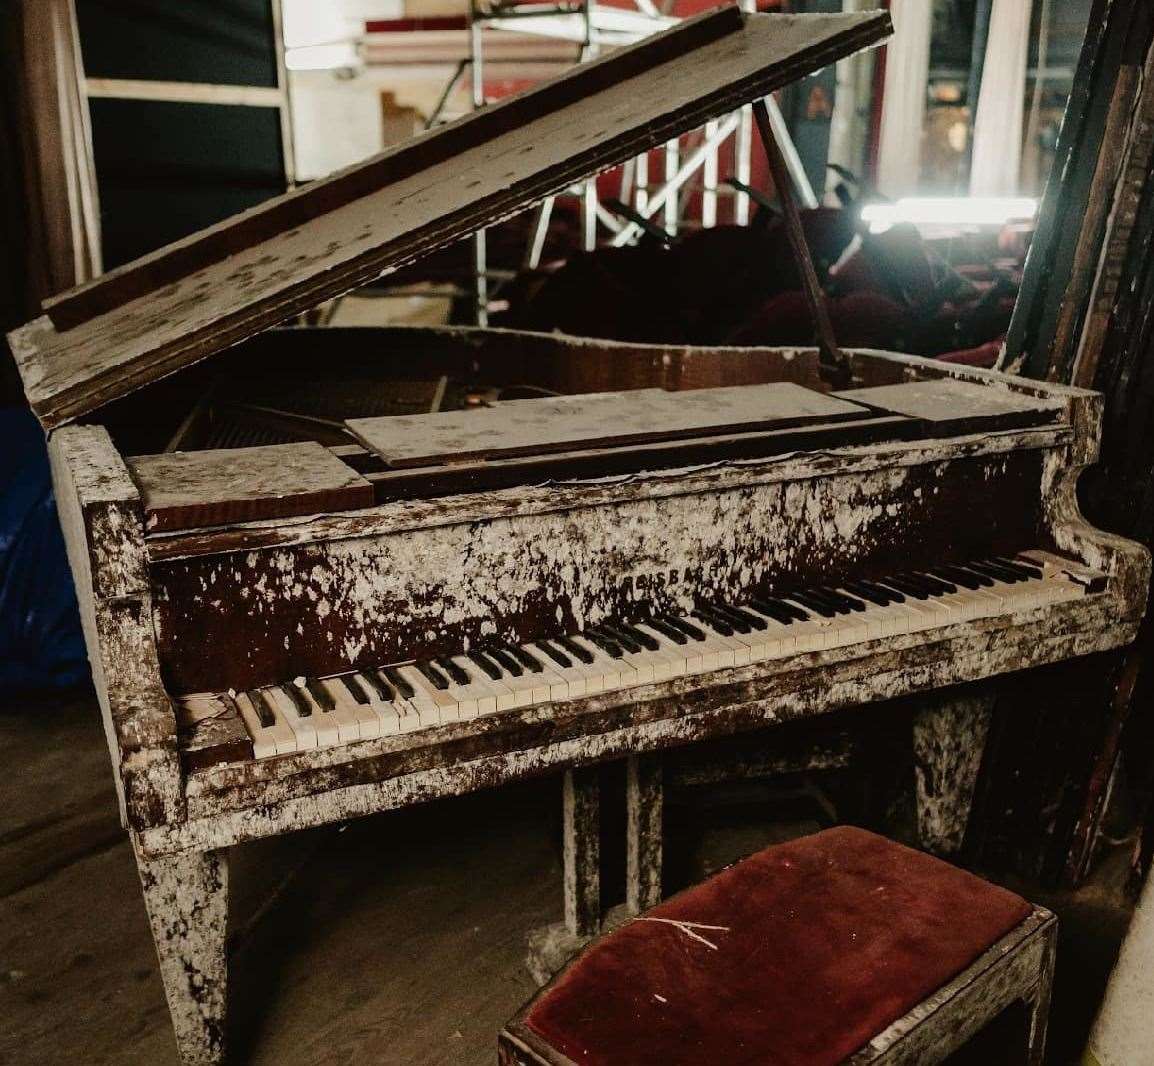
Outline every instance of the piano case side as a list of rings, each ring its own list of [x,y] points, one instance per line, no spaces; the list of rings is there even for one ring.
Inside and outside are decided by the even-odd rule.
[[[1078,484],[1084,470],[1098,461],[1102,431],[1104,400],[1100,393],[1078,387],[1030,379],[993,370],[962,366],[898,353],[865,351],[854,353],[856,371],[872,384],[890,384],[909,380],[950,378],[1064,404],[1063,420],[1071,429],[1069,444],[1046,453],[1041,487],[1043,525],[1056,550],[1110,576],[1112,593],[1117,597],[1122,618],[1135,626],[1146,610],[1151,574],[1150,551],[1140,543],[1092,526],[1083,516],[1078,498]]]
[[[51,435],[48,445],[57,508],[75,583],[86,644],[112,761],[123,825],[136,831],[181,821],[185,816],[184,783],[178,752],[176,718],[161,681],[153,628],[152,599],[144,546],[143,512],[135,485],[105,429],[91,426],[68,426]]]

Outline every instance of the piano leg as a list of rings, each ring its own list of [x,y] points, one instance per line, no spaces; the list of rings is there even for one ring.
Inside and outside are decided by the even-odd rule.
[[[980,685],[957,691],[948,690],[925,696],[913,719],[913,743],[919,843],[924,848],[941,856],[956,855],[963,847],[993,710],[994,696],[991,685]]]
[[[659,903],[662,897],[663,827],[663,788],[661,755],[654,753],[629,757],[627,761],[626,798],[626,901],[628,913],[635,915]]]
[[[563,829],[564,907],[565,923],[570,933],[576,937],[591,938],[600,932],[602,925],[600,898],[600,791],[598,766],[571,769],[565,772],[563,788]]]
[[[148,860],[136,851],[141,882],[181,1061],[187,1066],[215,1066],[224,1060],[227,990],[228,865],[226,852],[189,852]]]

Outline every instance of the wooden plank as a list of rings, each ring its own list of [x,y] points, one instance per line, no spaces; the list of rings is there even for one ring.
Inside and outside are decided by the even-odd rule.
[[[13,344],[30,401],[46,426],[55,426],[221,350],[294,314],[397,268],[599,172],[889,35],[888,14],[787,16],[738,13],[727,8],[585,66],[533,92],[475,114],[172,247],[53,304],[46,315],[13,334]]]
[[[1060,401],[1040,399],[959,380],[938,379],[838,392],[833,395],[883,411],[918,419],[930,424],[929,431],[935,436],[952,433],[1017,429],[1048,424],[1057,420],[1063,411]]]
[[[156,81],[139,79],[109,78],[87,78],[84,83],[85,94],[91,98],[127,99],[263,107],[280,107],[284,101],[284,93],[276,87],[206,83]]]
[[[409,468],[481,460],[522,457],[589,448],[607,448],[712,435],[777,430],[806,424],[868,418],[868,409],[788,382],[672,393],[661,389],[517,400],[479,409],[428,415],[354,419],[345,423],[352,433],[393,468]]]
[[[921,435],[921,422],[901,417],[880,417],[840,423],[823,423],[761,433],[713,436],[706,438],[631,445],[627,447],[591,449],[525,457],[445,464],[433,467],[367,472],[366,479],[373,483],[378,503],[403,499],[426,498],[487,491],[561,480],[603,479],[641,472],[767,458],[800,452],[915,439]]]
[[[374,503],[373,486],[335,455],[315,441],[261,447],[193,452],[174,452],[128,459],[128,466],[142,493],[147,530],[155,532],[197,528],[250,520],[280,518],[354,509]]]

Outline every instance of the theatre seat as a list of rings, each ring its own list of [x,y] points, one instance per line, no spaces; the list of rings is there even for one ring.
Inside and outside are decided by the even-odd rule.
[[[652,909],[591,944],[500,1035],[502,1063],[580,1063],[592,1066],[771,1063],[783,1066],[822,1066],[849,1061],[937,1062],[1016,1000],[1028,1001],[1032,1009],[1029,1062],[1040,1061],[1055,928],[1054,918],[1016,895],[936,859],[856,828],[839,827],[762,851]],[[892,1056],[894,1046],[930,1039],[926,1057]]]

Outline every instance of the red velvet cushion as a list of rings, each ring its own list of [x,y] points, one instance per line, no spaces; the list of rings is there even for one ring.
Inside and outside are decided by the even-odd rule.
[[[747,1063],[804,1066],[838,1063],[936,991],[1031,913],[1031,906],[1017,896],[943,862],[859,829],[840,827],[765,850],[647,912],[591,946],[532,1006],[525,1023],[548,1043],[578,1063],[659,1066]],[[695,928],[715,949],[655,917],[724,927],[725,931]]]

